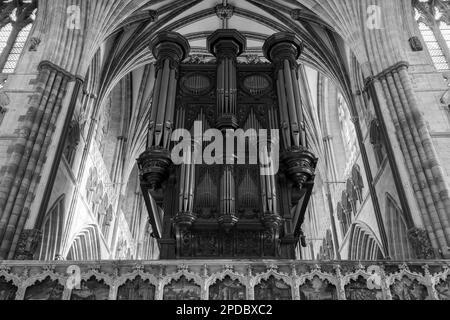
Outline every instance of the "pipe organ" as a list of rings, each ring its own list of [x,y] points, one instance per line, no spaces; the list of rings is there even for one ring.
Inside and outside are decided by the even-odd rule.
[[[159,239],[162,259],[259,258],[293,259],[298,245],[306,245],[301,228],[312,192],[317,159],[308,149],[308,138],[306,134],[297,67],[297,61],[303,50],[302,42],[292,33],[278,33],[267,39],[263,49],[268,62],[240,62],[239,58],[246,50],[246,37],[236,30],[221,29],[209,36],[207,43],[209,52],[216,58],[205,61],[189,59],[189,43],[179,34],[171,32],[160,33],[152,40],[153,54],[156,60],[157,72],[148,128],[147,149],[138,160],[142,189],[153,228],[153,236]],[[183,163],[176,165],[170,155],[178,142],[188,146],[183,155]],[[171,136],[175,129],[184,129],[187,133],[182,142],[173,140]],[[273,160],[280,161],[279,170],[273,167]],[[213,137],[208,134],[213,129],[220,135]],[[214,161],[204,158],[209,154],[213,155]]]

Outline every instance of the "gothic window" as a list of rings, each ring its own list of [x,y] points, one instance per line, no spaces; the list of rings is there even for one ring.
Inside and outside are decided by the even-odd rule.
[[[352,179],[354,186],[356,192],[359,200],[362,205],[363,202],[363,196],[364,182],[361,174],[361,170],[359,166],[357,165],[355,165],[352,170]]]
[[[437,69],[441,71],[449,69],[449,66],[441,46],[438,42],[432,30],[424,23],[419,23],[419,30],[420,30],[426,45],[433,61]]]
[[[408,237],[408,229],[404,218],[403,213],[396,203],[394,199],[389,195],[387,195],[386,204],[386,219],[388,239],[389,244],[390,254],[393,259],[400,260],[408,260],[413,258],[410,250],[411,246]]]
[[[96,214],[97,213],[96,210],[98,210],[104,190],[103,183],[100,181],[97,185],[95,191],[93,200],[92,205],[92,213]]]
[[[16,67],[21,54],[24,47],[27,39],[32,27],[32,24],[29,24],[23,28],[19,33],[9,54],[6,62],[3,69],[3,73],[13,73]]]
[[[346,234],[347,234],[350,228],[351,224],[351,219],[349,219],[349,217],[341,203],[338,203],[337,208],[337,212],[338,220],[340,221],[341,229],[341,231],[344,238]]]
[[[357,204],[358,200],[358,196],[353,182],[352,179],[348,179],[347,182],[346,189],[347,193],[351,208],[355,216],[358,212]]]
[[[344,214],[345,212],[349,219],[349,221],[352,221],[352,213],[355,214],[355,213],[351,204],[350,197],[347,191],[343,191],[341,201],[342,206],[344,210]]]
[[[86,187],[86,198],[88,202],[92,201],[93,196],[98,182],[98,176],[97,169],[95,168],[90,168],[87,182]]]
[[[374,261],[383,259],[383,255],[381,247],[372,232],[357,223],[353,228],[352,231],[350,242],[349,260],[356,261]]]
[[[106,209],[105,216],[105,218],[103,222],[102,223],[102,232],[106,240],[108,237],[110,228],[112,223],[113,217],[113,209],[111,205]]]
[[[327,230],[325,242],[325,246],[326,256],[328,260],[334,260],[335,256],[334,251],[334,244],[332,236],[332,232],[329,230]]]
[[[371,143],[373,146],[376,162],[378,167],[380,167],[384,160],[386,156],[386,152],[384,143],[384,139],[380,124],[379,124],[378,120],[374,120],[371,125],[370,130],[370,137]]]
[[[429,1],[417,1],[415,5],[415,18],[418,24],[418,28],[422,36],[424,42],[429,52],[435,66],[437,70],[446,72],[450,70],[449,64],[450,58],[450,27],[448,19],[448,15],[442,13],[448,10],[448,3],[440,1],[439,2]]]
[[[96,226],[90,225],[78,234],[75,238],[69,251],[67,258],[68,261],[97,261],[101,259],[101,253],[99,235]]]
[[[11,23],[10,23],[1,28],[0,31],[0,54],[2,54],[2,53],[5,48],[7,44],[13,28]]]
[[[0,22],[0,73],[9,74],[14,72],[20,57],[22,53],[29,35],[32,29],[33,23],[36,18],[36,1],[11,1],[8,3],[4,3],[2,9],[2,19]]]
[[[42,239],[39,260],[44,261],[50,261],[54,260],[58,258],[60,241],[62,240],[62,235],[64,223],[64,201],[65,197],[61,196],[56,202],[44,219],[42,231]]]
[[[339,103],[339,118],[342,137],[344,143],[344,147],[347,160],[347,165],[355,162],[357,154],[357,137],[356,132],[349,109],[342,95],[339,95],[338,99]]]
[[[101,201],[100,207],[98,211],[98,217],[97,215],[99,225],[102,226],[104,221],[105,221],[106,213],[109,203],[109,199],[107,194],[104,194]]]
[[[80,139],[80,129],[79,125],[77,121],[73,121],[70,125],[69,132],[66,140],[66,144],[64,150],[64,155],[66,159],[70,166],[72,166],[74,161],[78,145],[79,145]]]

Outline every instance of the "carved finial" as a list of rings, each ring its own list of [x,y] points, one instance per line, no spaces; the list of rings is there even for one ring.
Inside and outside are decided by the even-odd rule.
[[[25,267],[22,272],[22,274],[21,274],[23,278],[27,278],[29,275],[29,271],[28,267]]]
[[[340,265],[334,265],[333,268],[334,269],[337,276],[340,277],[342,275],[342,271],[340,270],[342,270]]]
[[[321,272],[322,270],[320,265],[319,264],[315,264],[313,267],[313,271],[316,271]]]
[[[365,270],[366,272],[366,269],[364,265],[360,262],[359,263],[357,267],[357,271],[360,270],[364,272]]]
[[[37,51],[39,46],[41,42],[41,39],[37,38],[38,37],[34,37],[30,39],[30,43],[29,50],[31,52],[35,52]]]
[[[159,269],[159,277],[161,277],[161,278],[165,276],[166,271],[166,267],[162,265],[161,265]]]
[[[136,264],[134,268],[135,271],[139,272],[143,272],[145,269],[145,267],[141,264]]]
[[[5,273],[10,273],[11,269],[11,267],[4,265],[0,265],[0,271],[7,272]]]
[[[253,275],[253,269],[251,265],[249,265],[247,269],[247,273],[249,277],[252,277]]]
[[[269,272],[271,271],[275,272],[278,272],[279,267],[278,266],[274,264],[270,264],[267,268],[268,273]]]
[[[234,266],[232,265],[225,265],[224,269],[226,270],[224,271],[229,271],[234,272]]]
[[[297,271],[296,266],[295,264],[291,264],[291,273],[293,277],[296,277],[297,275]]]
[[[426,276],[427,276],[431,275],[429,265],[423,265],[422,268],[423,269]]]
[[[178,266],[178,271],[182,271],[189,272],[189,267],[187,265],[183,264],[182,264]]]
[[[402,263],[404,264],[399,265],[399,269],[402,271],[410,271],[410,270],[407,264],[406,263]]]
[[[101,268],[101,266],[99,265],[93,265],[89,266],[89,271],[96,272],[100,272]]]
[[[218,4],[216,7],[216,13],[218,17],[222,20],[227,20],[231,18],[233,16],[234,12],[234,7],[228,4],[226,5],[222,4]]]
[[[112,265],[113,270],[113,274],[116,278],[117,277],[120,275],[120,266],[118,262],[113,262]]]
[[[48,272],[54,272],[55,268],[55,266],[53,265],[46,265],[42,267],[43,271]]]
[[[208,267],[207,264],[204,264],[203,267],[202,272],[203,270],[203,277],[207,278],[209,273]]]

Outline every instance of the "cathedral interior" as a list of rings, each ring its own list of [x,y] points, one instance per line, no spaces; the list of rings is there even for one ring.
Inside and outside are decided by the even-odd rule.
[[[450,0],[0,0],[0,300],[450,300]],[[181,145],[176,132],[183,132],[183,163],[173,161],[174,150]],[[236,137],[241,143],[225,149]],[[205,161],[208,151],[215,161]]]

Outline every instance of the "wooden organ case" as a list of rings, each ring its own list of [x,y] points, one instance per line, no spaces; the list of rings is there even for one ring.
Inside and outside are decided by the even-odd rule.
[[[246,49],[246,39],[238,30],[220,29],[208,37],[208,48],[215,58],[208,60],[188,58],[189,44],[180,34],[167,32],[161,33],[153,39],[154,55],[157,59],[158,70],[150,121],[147,150],[138,160],[141,178],[141,184],[155,236],[159,241],[162,259],[294,259],[297,245],[306,245],[301,227],[314,184],[314,176],[317,160],[308,149],[297,71],[297,60],[303,49],[301,41],[294,34],[284,33],[276,34],[267,40],[264,47],[265,54],[270,63],[258,59],[239,62],[238,58]],[[245,161],[226,162],[231,157],[236,157],[237,142],[234,148],[235,153],[223,155],[224,164],[207,164],[203,159],[175,166],[168,157],[176,142],[164,142],[166,135],[176,129],[185,129],[191,133],[192,145],[198,148],[201,157],[212,141],[205,139],[203,135],[208,129],[219,129],[225,143],[231,131],[241,129],[249,135],[245,145]],[[262,166],[258,141],[263,138],[274,144],[280,151],[280,169],[273,175],[261,175]],[[265,128],[268,133],[267,137],[255,135]],[[194,128],[200,124],[200,136]],[[278,139],[270,130],[278,130]]]

